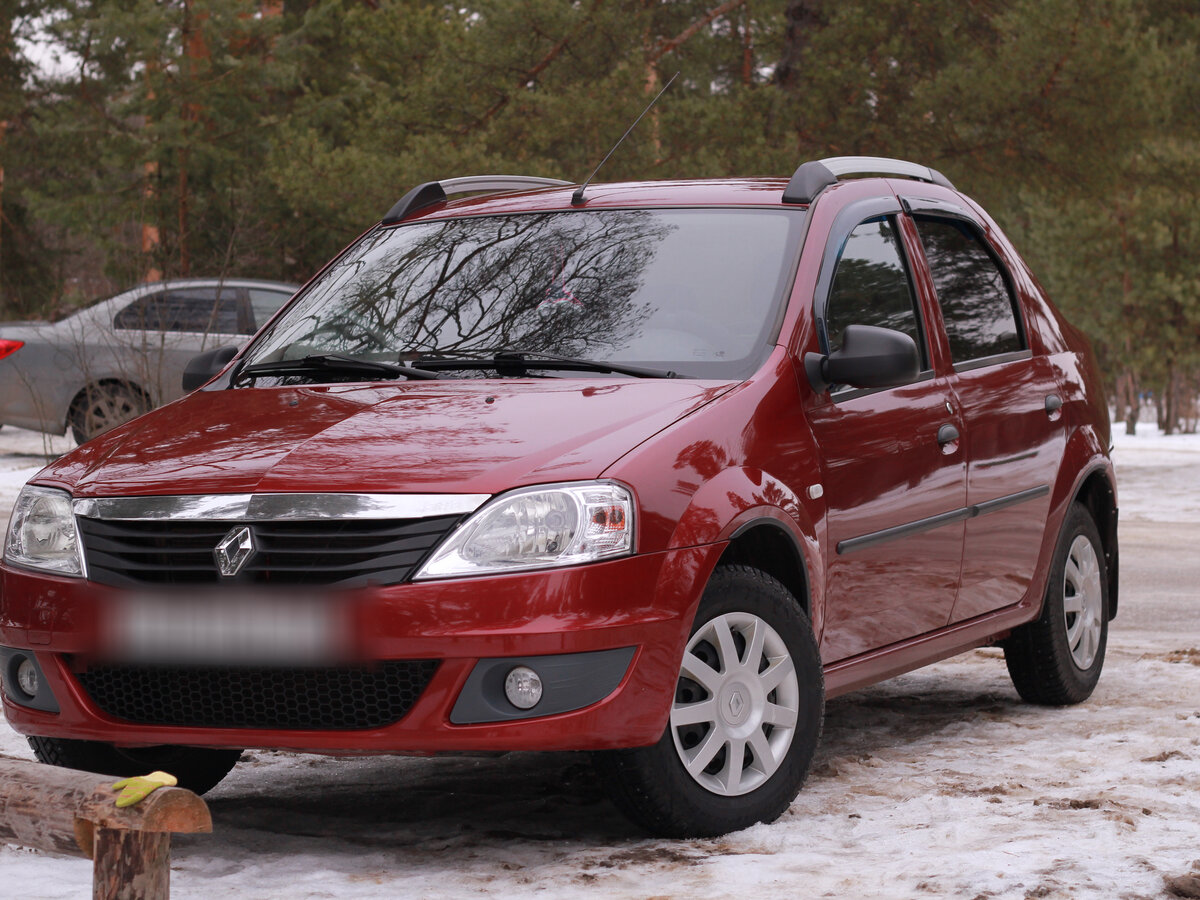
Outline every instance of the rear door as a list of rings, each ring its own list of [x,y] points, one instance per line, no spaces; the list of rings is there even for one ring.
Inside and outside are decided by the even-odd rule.
[[[988,239],[983,225],[965,210],[946,203],[905,198],[919,234],[953,366],[952,388],[963,419],[964,448],[969,462],[967,473],[967,503],[971,514],[966,525],[961,588],[950,621],[966,620],[1019,602],[1029,589],[1043,541],[1052,488],[1066,443],[1060,392],[1047,359],[1032,352],[1011,274],[1000,253]]]

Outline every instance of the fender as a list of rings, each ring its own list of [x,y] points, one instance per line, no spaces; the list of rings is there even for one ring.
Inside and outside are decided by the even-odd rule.
[[[815,539],[815,530],[800,498],[781,481],[759,470],[743,467],[731,467],[723,470],[700,486],[691,497],[687,508],[680,517],[668,543],[668,550],[729,540],[744,522],[765,510],[773,510],[768,515],[786,524],[800,535],[806,532]]]
[[[1086,424],[1074,428],[1068,436],[1059,470],[1059,475],[1053,489],[1051,502],[1052,520],[1048,525],[1060,526],[1068,505],[1075,499],[1082,484],[1098,469],[1104,469],[1109,485],[1113,488],[1115,501],[1115,481],[1111,462],[1106,455],[1098,434],[1092,425]],[[1074,478],[1068,478],[1069,473],[1076,473]]]
[[[1047,518],[1046,535],[1054,535],[1054,540],[1043,539],[1037,570],[1043,575],[1031,584],[1025,603],[1035,610],[1034,618],[1040,615],[1051,559],[1057,545],[1057,537],[1070,506],[1079,497],[1089,479],[1099,474],[1104,479],[1113,499],[1111,523],[1098,521],[1097,525],[1106,544],[1105,549],[1108,558],[1109,578],[1110,620],[1116,616],[1118,589],[1116,514],[1116,481],[1113,467],[1096,430],[1090,423],[1073,429],[1068,438],[1057,480],[1053,488],[1050,511]]]
[[[671,536],[669,548],[673,549],[717,543],[728,543],[756,527],[763,525],[777,529],[787,536],[798,552],[808,589],[808,604],[814,632],[820,635],[825,587],[825,568],[823,560],[825,510],[823,501],[802,499],[779,479],[761,470],[744,467],[732,467],[723,470],[703,484],[694,494]]]

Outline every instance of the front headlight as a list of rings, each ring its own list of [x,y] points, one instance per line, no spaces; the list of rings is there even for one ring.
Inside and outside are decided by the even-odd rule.
[[[64,491],[27,484],[21,491],[14,507],[5,544],[4,555],[5,561],[14,565],[53,572],[61,575],[82,576],[83,567],[71,496]]]
[[[415,580],[567,566],[630,554],[633,547],[634,521],[633,499],[629,490],[617,484],[599,482],[581,484],[541,486],[516,490],[496,498],[477,511],[455,531],[416,574]]]

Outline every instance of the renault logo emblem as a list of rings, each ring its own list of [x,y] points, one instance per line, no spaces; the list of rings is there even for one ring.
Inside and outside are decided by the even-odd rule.
[[[745,703],[741,695],[740,691],[734,691],[731,695],[728,702],[729,711],[734,720],[739,718],[744,707]]]
[[[214,555],[220,574],[225,577],[234,577],[257,551],[250,528],[245,526],[239,527],[235,526],[226,535],[216,547],[214,551]]]

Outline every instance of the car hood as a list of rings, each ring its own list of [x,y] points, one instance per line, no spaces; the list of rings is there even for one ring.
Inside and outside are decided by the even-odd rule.
[[[43,471],[35,481],[65,487],[79,497],[252,492],[493,493],[520,485],[593,478],[636,445],[730,389],[735,382],[605,379],[504,382],[473,380],[360,385],[335,385],[198,391],[80,447]]]

